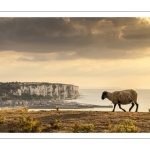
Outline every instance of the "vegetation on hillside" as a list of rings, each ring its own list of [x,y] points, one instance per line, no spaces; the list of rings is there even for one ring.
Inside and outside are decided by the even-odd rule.
[[[148,133],[150,132],[150,128],[148,120],[150,120],[150,116],[149,112],[140,112],[136,113],[132,112],[113,112],[91,111],[63,111],[59,110],[59,111],[55,110],[47,111],[41,110],[43,111],[28,111],[28,109],[24,109],[19,108],[21,109],[12,110],[6,109],[8,110],[0,110],[0,132],[6,133],[9,132],[27,132],[58,133]]]
[[[15,90],[19,88],[20,88],[20,86],[18,82],[14,82],[8,83],[10,82],[6,83],[0,83],[0,96],[5,96],[3,95],[11,93],[11,90]]]

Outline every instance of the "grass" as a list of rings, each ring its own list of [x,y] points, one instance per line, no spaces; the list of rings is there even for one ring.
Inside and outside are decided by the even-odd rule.
[[[26,112],[24,113],[28,112],[28,108],[24,107],[19,107],[21,108],[18,108],[14,111],[19,112]]]
[[[25,113],[28,112],[28,108],[24,107],[19,107],[15,109],[10,109],[12,108],[8,109],[4,109],[0,110],[0,112],[9,113],[17,112],[21,112]]]
[[[26,133],[32,132],[37,133],[41,132],[46,133],[44,132],[51,133],[90,133],[92,132],[97,133],[102,133],[106,132],[113,133],[149,133],[150,131],[150,126],[148,120],[150,120],[150,113],[148,112],[140,112],[136,113],[132,112],[117,112],[111,113],[113,112],[87,111],[73,111],[75,110],[69,111],[58,111],[54,110],[48,111],[37,111],[31,112],[31,111],[20,113],[13,109],[11,113],[7,113],[11,111],[10,110],[6,111],[2,110],[0,112],[0,118],[1,122],[0,127],[0,132],[6,133],[9,132],[16,132],[14,133],[23,132],[28,132]]]

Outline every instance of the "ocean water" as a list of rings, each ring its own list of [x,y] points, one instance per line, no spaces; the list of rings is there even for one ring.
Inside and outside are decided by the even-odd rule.
[[[107,99],[102,100],[101,98],[101,94],[102,96],[103,91],[107,91],[112,92],[117,90],[121,90],[119,89],[80,89],[79,92],[81,95],[78,99],[68,100],[67,99],[68,103],[70,100],[70,102],[72,101],[80,103],[88,104],[105,105],[112,105],[110,104],[114,105]],[[138,112],[148,112],[148,111],[150,108],[150,89],[136,89],[138,93],[138,101],[139,105]],[[113,108],[95,108],[93,109],[83,109],[85,110],[89,110],[106,111],[112,111]],[[121,105],[121,107],[125,109],[127,112],[131,106],[131,104],[127,104],[129,105]],[[115,110],[116,111],[122,111],[121,108],[120,110],[117,104]],[[136,108],[136,106],[135,104],[131,111],[134,112]]]

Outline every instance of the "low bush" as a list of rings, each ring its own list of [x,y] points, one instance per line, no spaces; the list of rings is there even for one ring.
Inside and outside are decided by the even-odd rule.
[[[108,130],[104,130],[104,132],[108,132],[123,133],[135,133],[140,131],[140,129],[134,125],[134,124],[133,120],[127,119],[122,123],[118,124],[117,124],[112,128],[111,124],[108,128]]]
[[[20,118],[18,125],[19,125],[20,131],[21,132],[41,132],[42,131],[41,124],[39,121],[32,118],[30,116],[22,115]]]
[[[128,133],[133,132],[139,132],[139,128],[135,126],[133,120],[127,119],[121,124],[119,124],[115,125],[113,131],[116,132],[121,132],[123,133],[130,132]]]
[[[6,117],[1,115],[0,116],[0,124],[2,124],[6,121]]]
[[[59,120],[55,120],[55,121],[51,123],[51,128],[57,130],[57,129],[61,129],[61,121]]]
[[[87,133],[95,131],[94,130],[94,125],[92,124],[80,124],[82,125],[77,124],[73,124],[71,128],[72,132],[77,133]]]
[[[59,132],[62,127],[61,122],[60,120],[56,120],[48,124],[45,124],[43,127],[42,132],[54,132],[54,130],[59,130]]]

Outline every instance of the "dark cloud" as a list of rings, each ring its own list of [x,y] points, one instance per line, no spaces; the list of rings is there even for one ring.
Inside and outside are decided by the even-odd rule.
[[[107,58],[132,58],[143,57],[140,52],[142,51],[150,46],[150,24],[146,20],[139,18],[45,18],[47,17],[39,18],[29,18],[0,18],[0,51],[6,51],[11,50],[19,52],[45,53],[58,52],[56,59],[65,59],[88,58],[96,59]],[[20,58],[20,60],[27,61],[31,59],[25,58]],[[68,53],[76,52],[73,54],[68,54]],[[39,57],[39,60],[45,60]],[[136,49],[137,53],[133,53]]]
[[[129,27],[125,27],[122,31],[123,33],[122,37],[125,39],[130,40],[137,40],[141,42],[143,42],[143,40],[145,41],[149,40],[148,41],[150,40],[150,25],[148,24],[149,25],[141,26],[137,26],[134,28]]]

